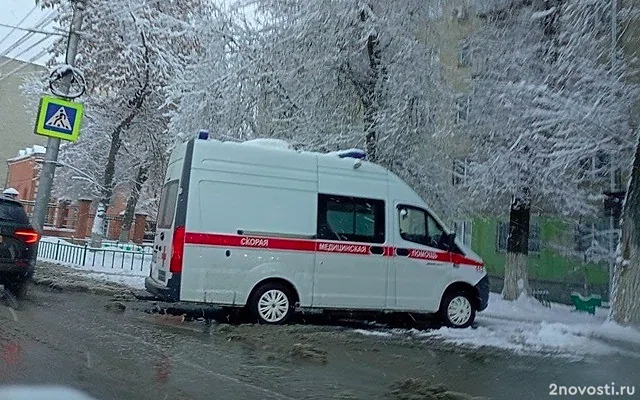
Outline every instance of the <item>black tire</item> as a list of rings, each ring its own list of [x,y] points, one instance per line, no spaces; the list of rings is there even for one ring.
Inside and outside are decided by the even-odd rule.
[[[439,314],[442,321],[445,326],[453,328],[466,328],[472,325],[475,320],[476,314],[476,305],[474,299],[467,292],[461,291],[447,293],[443,298]]]
[[[294,311],[294,297],[290,289],[286,286],[277,282],[268,282],[258,287],[251,298],[249,304],[249,309],[252,319],[260,324],[279,325],[287,323],[291,317]]]
[[[18,300],[22,300],[26,298],[28,294],[28,281],[20,281],[16,282],[5,284],[5,289]]]

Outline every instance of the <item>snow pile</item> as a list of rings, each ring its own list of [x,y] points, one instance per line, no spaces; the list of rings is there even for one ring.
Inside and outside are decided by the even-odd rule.
[[[499,295],[491,293],[488,309],[479,314],[476,320],[477,328],[464,330],[444,328],[432,331],[412,331],[412,335],[422,338],[437,339],[449,343],[472,347],[493,347],[513,351],[520,354],[538,354],[565,357],[580,357],[588,355],[625,354],[640,357],[640,330],[620,326],[607,320],[608,310],[598,308],[595,316],[574,311],[570,306],[552,303],[551,308],[544,307],[534,299],[522,298],[514,302],[504,301]]]
[[[33,145],[31,149],[33,154],[45,154],[46,152],[46,147],[39,145]]]
[[[488,348],[501,349],[523,355],[536,355],[558,357],[580,360],[585,356],[601,356],[615,354],[621,354],[640,358],[640,331],[633,328],[620,326],[607,320],[608,310],[599,308],[595,315],[577,312],[570,306],[552,303],[550,308],[543,306],[533,298],[522,298],[514,302],[504,301],[500,295],[491,293],[488,309],[477,315],[475,328],[461,329],[442,328],[434,330],[376,329],[355,329],[354,333],[369,336],[392,337],[416,340],[438,341],[447,344],[471,348]]]
[[[33,145],[32,147],[28,147],[24,149],[19,150],[18,153],[17,157],[11,159],[8,161],[15,160],[16,160],[34,155],[44,155],[46,152],[46,147],[39,145]]]
[[[504,301],[499,293],[490,293],[489,305],[486,310],[478,314],[478,317],[489,317],[520,321],[543,322],[562,322],[591,323],[596,319],[600,321],[604,321],[608,314],[608,310],[601,308],[597,308],[595,317],[585,313],[574,312],[574,307],[562,304],[552,303],[550,307],[546,307],[541,304],[535,298],[527,297],[522,297],[515,301]]]
[[[83,273],[82,275],[88,278],[100,281],[109,282],[113,282],[121,284],[132,288],[141,289],[145,288],[144,284],[146,276],[149,275],[141,276],[134,274],[106,273]]]
[[[43,237],[40,242],[55,243],[61,244],[58,254],[63,261],[47,257],[56,253],[43,247],[39,249],[38,260],[54,263],[63,266],[92,279],[119,283],[136,288],[144,288],[144,279],[149,276],[152,256],[148,250],[143,253],[110,248],[105,248],[98,250],[86,249],[85,265],[81,265],[82,255],[85,250],[84,246],[76,245],[62,239],[51,237]]]
[[[442,328],[438,330],[423,332],[413,331],[414,337],[442,340],[447,343],[474,348],[489,347],[512,351],[517,354],[528,355],[536,354],[541,355],[575,358],[580,358],[586,355],[628,354],[633,353],[624,347],[618,347],[606,340],[602,340],[589,336],[589,330],[584,327],[572,326],[566,324],[542,322],[538,323],[518,322],[512,322],[500,320],[483,319],[479,318],[478,327],[474,329],[460,329]],[[635,353],[640,358],[640,351]]]
[[[43,236],[40,240],[40,242],[57,243],[64,245],[75,246],[72,242],[56,237],[47,236]]]
[[[379,330],[375,330],[375,331],[371,330],[361,329],[356,329],[352,332],[366,336],[387,337],[391,337],[394,335],[390,332],[387,332]]]
[[[18,196],[19,194],[19,193],[15,188],[11,187],[6,189],[2,192],[3,195],[12,196]]]

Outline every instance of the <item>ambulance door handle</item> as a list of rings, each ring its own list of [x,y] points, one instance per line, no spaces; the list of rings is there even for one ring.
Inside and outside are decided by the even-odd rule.
[[[409,250],[405,248],[397,248],[396,250],[396,254],[399,256],[408,256],[409,254]]]
[[[380,246],[371,246],[370,248],[370,252],[373,254],[379,255],[383,255],[384,253],[384,248]]]

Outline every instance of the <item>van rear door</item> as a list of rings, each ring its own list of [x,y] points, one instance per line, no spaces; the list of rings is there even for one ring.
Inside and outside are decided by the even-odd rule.
[[[158,213],[153,257],[150,276],[159,283],[166,285],[169,278],[170,266],[172,251],[172,245],[174,237],[174,226],[176,209],[179,187],[179,179],[167,181],[163,188]]]

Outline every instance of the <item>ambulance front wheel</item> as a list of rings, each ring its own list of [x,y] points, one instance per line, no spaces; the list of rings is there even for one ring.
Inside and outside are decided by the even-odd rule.
[[[472,298],[466,291],[455,291],[445,295],[441,304],[440,315],[444,324],[449,327],[456,328],[466,328],[472,325],[475,319],[476,313],[476,308]]]
[[[277,282],[267,282],[259,287],[254,293],[250,301],[250,311],[253,318],[261,324],[270,324],[275,325],[284,324],[289,320],[293,313],[294,309],[294,303],[291,291],[284,285]]]

